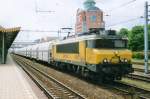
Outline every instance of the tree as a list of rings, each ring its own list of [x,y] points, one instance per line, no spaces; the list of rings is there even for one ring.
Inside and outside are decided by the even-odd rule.
[[[121,30],[120,28],[119,35],[123,36],[128,37],[129,32],[128,29],[124,28],[122,28]]]
[[[128,48],[134,51],[143,51],[144,49],[144,26],[139,26],[141,25],[137,26],[134,26],[131,30],[125,29],[127,28],[122,28],[119,33],[120,35],[128,37],[129,41],[128,47],[130,47]],[[148,32],[149,40],[148,42],[149,46],[149,50],[150,48],[150,23],[148,26]]]
[[[144,49],[144,30],[143,26],[136,26],[132,28],[131,32],[128,36],[129,40],[129,48],[134,51],[140,51]]]

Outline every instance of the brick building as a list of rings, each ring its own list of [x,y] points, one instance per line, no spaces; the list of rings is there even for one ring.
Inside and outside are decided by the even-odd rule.
[[[104,28],[105,26],[105,24],[103,20],[103,13],[99,8],[95,6],[96,2],[92,0],[86,0],[84,3],[84,7],[83,11],[82,9],[79,9],[77,10],[76,21],[75,29],[76,33],[88,32],[90,30],[88,29],[95,28]]]

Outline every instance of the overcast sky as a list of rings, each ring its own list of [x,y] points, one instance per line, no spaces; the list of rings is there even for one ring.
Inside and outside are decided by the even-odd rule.
[[[84,0],[0,0],[0,25],[7,28],[8,27],[12,27],[21,26],[22,31],[23,30],[40,30],[47,31],[45,30],[52,31],[56,31],[63,27],[70,27],[74,28],[75,24],[76,12],[78,8],[83,8],[83,4]],[[104,11],[104,15],[109,15],[104,18],[107,27],[105,28],[110,28],[118,30],[123,27],[129,28],[129,29],[134,26],[139,24],[143,24],[143,19],[137,18],[144,15],[144,3],[146,0],[96,0],[97,4],[96,4],[100,9]],[[39,33],[35,32],[20,32],[16,40],[19,41],[29,41],[37,39],[42,37],[49,36],[57,36],[57,32],[50,32],[52,33],[46,32]],[[45,12],[41,13],[37,13],[36,10],[49,11],[51,11],[51,13]],[[133,20],[129,22],[125,22],[128,20]],[[131,1],[135,1],[131,3],[130,3],[129,2]],[[147,0],[149,2],[150,4],[150,0]],[[128,2],[129,4],[127,5],[126,5]]]

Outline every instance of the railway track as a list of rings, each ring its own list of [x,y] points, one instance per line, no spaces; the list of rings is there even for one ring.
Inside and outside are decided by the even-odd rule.
[[[132,61],[132,64],[143,65],[144,65],[144,62]],[[147,64],[150,65],[150,63]]]
[[[137,87],[139,86],[130,85],[130,84],[119,81],[118,82],[114,82],[112,87],[123,92],[131,95],[131,99],[150,99],[150,91],[142,88]]]
[[[125,77],[129,78],[142,81],[150,83],[150,77],[146,76],[143,76],[134,74],[130,74]]]
[[[142,81],[147,82],[149,83],[150,81],[150,76],[142,75],[144,76],[140,75],[134,74],[133,73],[128,75],[125,77],[129,78]],[[144,69],[136,67],[134,67],[134,70],[135,72],[144,73]],[[147,71],[150,73],[150,70]],[[136,64],[140,65],[137,63],[136,63]]]
[[[134,67],[134,65],[139,65],[139,67],[143,66],[144,67],[144,62],[136,62],[134,61],[132,62],[134,70],[140,72],[144,72],[144,68],[143,69],[141,68]],[[150,70],[147,71],[150,73]],[[147,64],[150,65],[150,63]]]
[[[45,94],[49,99],[53,99],[53,97],[49,91],[42,85],[40,81],[37,80],[37,76],[36,78],[32,73],[27,70],[28,69],[24,67],[21,63],[16,60],[15,60],[20,67],[21,65],[21,67],[28,75],[36,84]]]
[[[118,82],[113,82],[113,84],[105,84],[104,87],[105,85],[107,89],[113,89],[117,90],[117,92],[121,93],[122,95],[122,93],[126,95],[131,97],[131,98],[132,99],[136,99],[138,98],[132,98],[132,97],[136,97],[135,96],[140,98],[141,99],[150,99],[150,91],[142,88],[140,88],[136,86],[127,84],[128,83]],[[25,61],[20,61],[20,57],[17,58],[19,58],[18,61],[22,63],[20,64],[26,65],[26,67],[30,67],[30,69],[33,68],[31,69],[37,72],[37,73],[42,75],[46,77],[46,79],[49,79],[49,75],[44,72],[43,72],[40,70],[32,66],[31,66],[30,62],[26,63]],[[68,91],[67,90],[69,89],[65,90],[64,92],[64,88],[60,87],[53,88],[53,86],[51,90],[56,90],[63,91],[60,93],[62,93],[61,95],[65,93],[71,97],[74,99],[73,97],[76,97],[76,95],[75,96],[71,94],[73,93]],[[76,99],[83,99],[86,97],[83,97],[78,94],[79,96],[80,97]],[[53,93],[53,91],[48,91],[51,93]],[[126,99],[130,99],[130,98],[124,98]],[[72,99],[70,98],[68,97],[68,99]],[[53,77],[52,80],[54,79],[55,80]],[[76,94],[76,92],[74,93]],[[54,96],[56,96],[55,94]]]
[[[57,98],[62,99],[84,99],[86,98],[75,91],[65,85],[54,78],[50,76],[44,72],[32,66],[26,62],[20,59],[18,59],[15,57],[16,62],[30,75],[31,78],[32,76],[32,80],[33,78],[35,82],[39,84],[37,85],[40,86],[40,87],[46,94],[50,99],[59,99]],[[39,78],[45,79],[43,80],[46,81],[42,83],[46,84],[47,82],[48,88],[49,89],[47,89],[42,86],[45,86],[40,83],[39,82],[37,79],[36,77],[35,79],[35,75],[41,76]],[[34,75],[32,74],[34,71]]]
[[[134,68],[134,71],[143,72],[144,72],[144,69],[136,68]]]
[[[138,68],[134,68],[134,71],[143,72],[144,72],[144,69]],[[150,70],[147,71],[150,73]]]

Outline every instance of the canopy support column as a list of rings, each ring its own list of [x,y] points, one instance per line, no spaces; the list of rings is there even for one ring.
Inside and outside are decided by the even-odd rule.
[[[5,33],[2,33],[2,64],[5,64],[5,49],[6,51],[5,46]]]

